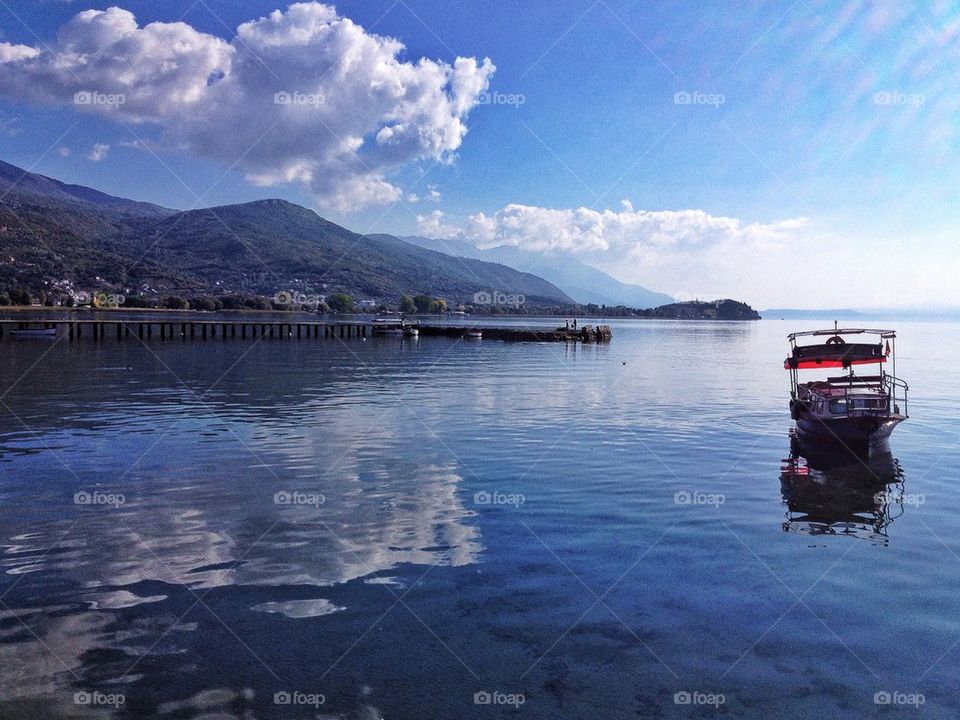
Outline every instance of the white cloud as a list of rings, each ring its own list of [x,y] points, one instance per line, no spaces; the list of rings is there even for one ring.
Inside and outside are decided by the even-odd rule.
[[[778,291],[796,282],[797,274],[806,266],[802,254],[830,247],[813,233],[806,218],[793,218],[769,223],[747,222],[736,218],[712,215],[697,209],[656,211],[634,210],[629,201],[623,201],[620,210],[580,208],[554,209],[511,203],[490,216],[480,212],[455,225],[439,211],[423,217],[419,224],[421,233],[438,237],[460,236],[482,248],[514,246],[528,251],[574,257],[603,270],[624,282],[636,283],[680,297],[701,298],[733,297],[751,302],[775,304]],[[803,292],[809,293],[811,280],[806,277]],[[813,277],[813,283],[831,282],[822,277]]]
[[[495,66],[488,59],[458,58],[451,64],[424,58],[411,62],[397,59],[404,47],[398,40],[371,34],[326,4],[307,1],[241,25],[230,42],[199,31],[182,22],[139,25],[131,12],[117,7],[81,12],[60,28],[51,50],[0,43],[0,95],[47,104],[73,104],[77,109],[133,123],[155,123],[162,127],[170,141],[185,149],[245,170],[252,182],[265,186],[293,182],[304,184],[322,205],[341,211],[397,201],[403,194],[388,178],[394,170],[419,159],[450,162],[466,135],[465,118],[487,87]]]
[[[481,211],[477,214],[470,216],[464,229],[464,235],[480,247],[493,247],[499,245],[495,240],[498,230],[498,217],[486,217]]]
[[[51,104],[71,104],[78,92],[123,98],[122,104],[107,102],[74,103],[78,109],[107,115],[114,114],[127,122],[187,120],[208,95],[208,79],[217,72],[229,69],[234,50],[231,45],[218,38],[198,32],[185,23],[153,23],[140,29],[133,14],[116,6],[104,11],[85,10],[59,28],[56,41],[49,50],[15,46],[7,58],[0,51],[0,92],[6,95]]]
[[[441,214],[420,224],[423,234],[438,226],[444,237],[460,237],[480,247],[514,246],[530,251],[577,259],[602,270],[623,282],[640,284],[682,299],[713,299],[730,297],[748,302],[758,309],[774,307],[885,307],[924,302],[946,307],[960,304],[960,286],[949,279],[960,274],[954,235],[947,231],[938,235],[886,238],[871,237],[872,251],[864,253],[865,239],[801,216],[762,223],[715,215],[697,209],[662,211],[622,210],[555,209],[513,203],[492,214],[477,213],[460,222]]]
[[[57,147],[57,153],[62,157],[68,157],[71,155],[71,151],[69,147],[63,146]]]
[[[634,210],[630,207],[617,211],[607,209],[600,211],[582,207],[575,209],[551,209],[511,203],[490,217],[480,213],[470,217],[464,229],[464,236],[486,247],[506,245],[542,252],[565,252],[580,256],[612,256],[652,261],[693,252],[700,252],[733,242],[742,247],[779,247],[792,233],[808,224],[805,217],[770,223],[747,223],[735,218],[711,215],[701,210],[659,211]]]
[[[106,157],[110,149],[110,145],[101,143],[96,143],[91,149],[87,157],[87,159],[93,162],[100,162]]]
[[[442,210],[435,210],[425,215],[420,215],[416,216],[418,233],[429,238],[447,239],[462,234],[460,228],[455,225],[448,224],[444,221],[445,215]]]
[[[13,45],[9,43],[0,43],[0,63],[14,62],[20,60],[36,57],[40,52],[28,46],[18,45]]]
[[[427,197],[430,201],[435,202],[440,202],[442,196],[436,184],[429,184],[428,186]]]
[[[409,203],[414,204],[419,202],[419,196],[415,193],[407,193],[405,200]]]

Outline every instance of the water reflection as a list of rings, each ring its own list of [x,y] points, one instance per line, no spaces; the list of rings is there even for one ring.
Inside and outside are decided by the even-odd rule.
[[[82,600],[94,608],[127,607],[164,598],[132,598],[124,588],[148,580],[205,588],[235,585],[307,585],[325,587],[384,573],[402,564],[463,566],[475,562],[481,548],[476,527],[463,521],[474,513],[464,507],[458,488],[462,479],[451,465],[420,466],[396,460],[390,467],[380,463],[360,462],[359,472],[345,472],[324,479],[324,485],[288,482],[259,485],[237,477],[229,484],[212,480],[154,488],[152,497],[130,488],[125,503],[115,508],[78,505],[63,508],[72,526],[68,535],[61,520],[51,522],[46,532],[12,533],[0,547],[0,567],[8,576],[52,571],[83,586]]]
[[[238,594],[227,612],[231,629],[282,618],[303,622],[354,612],[390,595],[384,584],[402,589],[427,566],[457,567],[476,563],[482,550],[477,527],[469,520],[475,513],[464,506],[460,474],[454,464],[420,464],[386,456],[375,458],[350,456],[343,469],[311,482],[287,474],[282,481],[228,473],[221,477],[198,473],[192,480],[131,473],[126,480],[126,502],[116,507],[65,504],[77,488],[62,493],[55,513],[43,520],[10,512],[0,544],[0,662],[7,669],[0,678],[2,717],[65,717],[83,713],[74,700],[74,692],[119,690],[151,706],[141,682],[144,666],[156,674],[175,671],[180,658],[205,643],[192,620],[210,621],[202,605],[189,614],[198,597],[214,606],[221,589]],[[301,504],[289,498],[309,498],[320,489],[319,501]]]
[[[888,526],[904,512],[904,505],[913,501],[905,491],[903,472],[898,460],[893,457],[888,448],[877,448],[866,461],[841,457],[809,459],[793,452],[784,460],[780,470],[781,492],[787,511],[782,527],[785,532],[816,536],[849,536],[885,546],[889,543]]]

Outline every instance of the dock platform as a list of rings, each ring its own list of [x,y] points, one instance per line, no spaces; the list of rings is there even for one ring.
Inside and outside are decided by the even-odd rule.
[[[235,320],[158,320],[108,318],[86,319],[59,319],[23,321],[6,318],[0,320],[0,340],[8,340],[19,334],[11,331],[53,329],[53,337],[72,341],[88,340],[96,341],[138,339],[142,341],[163,340],[245,340],[263,338],[288,339],[351,338],[365,338],[373,335],[371,322],[351,321]],[[512,341],[547,342],[608,342],[612,336],[608,325],[550,329],[544,328],[434,325],[419,323],[417,327],[421,336],[467,337],[479,330],[485,339]]]
[[[71,341],[86,339],[97,341],[112,339],[121,340],[129,338],[144,340],[182,340],[282,338],[306,339],[311,338],[344,338],[365,337],[370,334],[370,324],[362,322],[343,322],[252,320],[158,320],[101,318],[89,319],[22,321],[0,319],[0,338],[8,338],[16,330],[54,329],[57,337],[65,337]]]

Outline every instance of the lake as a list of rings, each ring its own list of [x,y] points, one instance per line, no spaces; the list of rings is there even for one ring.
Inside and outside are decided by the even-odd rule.
[[[790,449],[785,335],[824,323],[765,320],[755,323],[615,321],[610,345],[520,344],[447,338],[161,342],[0,342],[0,716],[7,718],[109,717],[220,718],[388,718],[886,717],[897,710],[939,718],[960,716],[960,514],[956,500],[960,379],[953,366],[960,346],[956,325],[898,322],[898,373],[910,383],[910,418],[893,433],[881,501],[860,468],[822,475],[781,471]]]

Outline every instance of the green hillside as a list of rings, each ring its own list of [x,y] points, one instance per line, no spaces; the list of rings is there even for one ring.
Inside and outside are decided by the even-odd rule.
[[[0,168],[0,292],[19,286],[34,292],[72,286],[87,289],[107,289],[156,297],[187,294],[255,294],[270,297],[283,289],[325,294],[344,292],[359,298],[396,301],[400,295],[425,293],[455,302],[471,301],[475,293],[496,291],[524,295],[528,304],[573,305],[573,300],[545,279],[498,264],[459,258],[419,247],[388,235],[362,236],[323,219],[311,210],[280,200],[269,200],[182,212],[113,197],[97,191],[35,175],[4,163]]]

